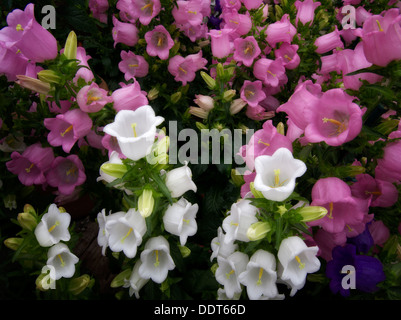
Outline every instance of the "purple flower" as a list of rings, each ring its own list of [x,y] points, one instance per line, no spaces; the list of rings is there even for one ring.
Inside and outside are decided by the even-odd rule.
[[[162,60],[168,59],[169,54],[169,50],[174,46],[174,42],[169,33],[163,25],[157,25],[153,30],[149,31],[145,34],[145,39],[147,43],[146,52],[151,56],[158,56]]]
[[[77,95],[77,103],[81,110],[87,113],[97,112],[101,110],[107,103],[112,103],[113,101],[111,97],[107,95],[107,91],[101,88],[94,82],[89,85],[85,86],[81,88]]]
[[[366,224],[365,230],[361,233],[355,237],[349,238],[347,239],[347,243],[352,244],[356,246],[358,252],[362,253],[367,254],[372,246],[374,245],[374,241],[372,236],[371,235],[367,225]]]
[[[255,58],[257,58],[261,52],[261,51],[257,43],[255,38],[253,36],[249,36],[244,39],[242,38],[238,38],[234,40],[234,54],[233,58],[237,61],[238,61],[242,62],[245,66],[250,67],[252,64]]]
[[[84,183],[86,179],[85,170],[83,165],[81,161],[77,155],[71,155],[67,157],[56,157],[52,163],[50,170],[46,173],[46,179],[50,186],[58,188],[60,194],[68,195],[73,193],[76,186],[78,186]]]
[[[145,77],[148,73],[149,66],[145,58],[139,55],[135,55],[132,51],[121,51],[121,55],[122,61],[118,65],[120,71],[124,73],[124,77],[126,81],[140,77]]]
[[[114,48],[117,44],[118,43],[122,43],[128,46],[135,46],[139,39],[138,35],[138,31],[137,27],[133,24],[132,23],[128,23],[120,22],[117,18],[113,16],[113,23],[114,27],[112,30],[112,34],[114,42]]]
[[[334,248],[332,253],[333,259],[327,263],[326,272],[327,277],[330,278],[330,288],[333,293],[339,293],[346,298],[350,295],[350,289],[344,289],[342,284],[343,278],[347,273],[342,273],[344,266],[351,266],[355,268],[355,288],[364,292],[372,293],[378,290],[377,284],[385,280],[385,276],[381,262],[377,259],[373,257],[364,255],[357,255],[355,246],[351,244],[348,244],[343,247],[339,246]]]

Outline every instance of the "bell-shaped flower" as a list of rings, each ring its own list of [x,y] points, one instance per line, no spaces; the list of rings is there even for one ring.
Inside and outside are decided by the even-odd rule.
[[[275,88],[280,86],[288,81],[282,59],[273,60],[265,58],[261,58],[254,63],[253,69],[253,73],[255,77],[263,82],[267,86]]]
[[[305,0],[301,2],[301,1],[297,0],[294,4],[297,10],[296,20],[296,25],[298,25],[298,21],[299,21],[304,25],[308,23],[308,21],[310,26],[313,22],[314,18],[314,10],[322,4],[319,2],[314,2],[314,0]]]
[[[49,144],[53,146],[62,146],[64,152],[69,153],[76,142],[81,138],[82,138],[89,133],[92,127],[92,121],[88,114],[84,112],[79,109],[72,109],[63,114],[59,114],[54,118],[44,118],[44,126],[50,131],[47,137]]]
[[[232,29],[230,29],[214,30],[214,29],[209,31],[208,36],[210,36],[211,40],[211,45],[212,55],[217,58],[223,58],[228,56],[231,52],[232,51],[231,46],[231,42],[229,37],[230,33],[231,35]]]
[[[308,247],[302,239],[296,236],[292,236],[287,238],[286,238],[281,242],[277,256],[283,268],[280,277],[283,281],[290,281],[292,285],[299,289],[303,287],[306,281],[306,277],[308,273],[313,273],[319,270],[320,266],[320,262],[316,255],[318,251],[318,246]]]
[[[62,241],[70,241],[70,234],[68,229],[71,220],[71,216],[66,212],[60,212],[56,204],[51,204],[48,209],[48,212],[43,215],[41,220],[38,224],[34,232],[37,240],[42,247],[49,247]]]
[[[238,249],[238,244],[234,244],[234,240],[228,242],[224,240],[226,236],[224,233],[221,227],[218,228],[218,233],[217,237],[213,238],[211,242],[212,255],[211,255],[210,259],[211,261],[217,257],[221,257],[226,258]]]
[[[114,27],[113,27],[112,31],[112,35],[114,42],[114,46],[115,48],[117,43],[121,43],[126,45],[129,46],[135,46],[137,43],[139,39],[138,34],[138,30],[135,24],[129,23],[120,22],[114,15],[112,18]]]
[[[122,61],[118,65],[120,71],[124,73],[124,77],[126,81],[137,78],[145,77],[148,73],[149,66],[145,58],[139,55],[135,55],[132,51],[121,51],[121,57]]]
[[[216,270],[215,275],[217,282],[224,286],[225,293],[229,299],[233,299],[234,295],[242,292],[242,288],[238,278],[241,273],[246,270],[246,267],[249,261],[249,257],[245,253],[238,251],[236,251],[226,258],[220,257],[217,258],[218,263],[218,267]]]
[[[167,172],[166,175],[165,183],[170,192],[172,197],[177,198],[181,196],[186,192],[190,190],[196,192],[197,188],[195,184],[192,179],[192,173],[191,169],[187,166],[186,162],[185,165],[181,167],[173,169]]]
[[[85,86],[81,88],[77,95],[77,102],[79,107],[83,112],[90,113],[97,112],[101,110],[107,103],[113,103],[112,97],[107,95],[107,91],[101,88],[94,82],[89,85]]]
[[[182,198],[171,205],[168,206],[164,214],[163,219],[163,223],[166,231],[179,237],[181,246],[184,246],[187,240],[188,236],[192,236],[196,234],[197,230],[197,224],[195,219],[198,209],[198,204],[192,204],[185,199],[186,198]]]
[[[203,19],[202,9],[202,5],[201,1],[191,0],[189,1],[177,1],[177,6],[174,6],[173,11],[172,9],[172,14],[177,24],[183,25],[188,24],[192,26],[197,26],[201,24]]]
[[[254,9],[258,9],[260,6],[265,1],[261,0],[242,0],[242,2],[247,9],[249,10]]]
[[[132,13],[134,17],[138,18],[141,24],[144,25],[149,25],[152,19],[158,15],[161,9],[161,7],[160,0],[133,0],[132,3],[133,12]]]
[[[252,20],[250,15],[247,11],[246,14],[240,14],[236,8],[231,10],[223,10],[221,16],[223,19],[224,27],[222,30],[228,29],[232,31],[230,31],[230,37],[233,38],[248,34],[252,27]]]
[[[249,36],[245,38],[238,38],[234,40],[234,54],[233,58],[237,61],[242,62],[245,66],[250,67],[256,58],[260,55],[261,51],[256,40],[253,36]]]
[[[169,56],[169,50],[174,46],[174,42],[169,33],[163,25],[157,25],[153,30],[149,31],[145,34],[145,39],[147,43],[146,52],[151,56],[158,56],[162,60],[167,60]]]
[[[114,252],[123,252],[129,258],[134,258],[137,252],[137,248],[142,242],[142,238],[146,232],[147,229],[145,220],[139,212],[131,208],[127,213],[118,219],[108,220],[107,219],[105,227],[109,235],[108,239],[110,249]]]
[[[286,69],[291,70],[297,68],[300,63],[300,58],[298,54],[297,53],[299,46],[294,44],[295,45],[292,45],[288,43],[281,43],[280,48],[275,50],[275,54],[276,58],[281,58],[283,64]]]
[[[315,41],[315,46],[317,46],[316,53],[321,54],[326,53],[334,49],[339,48],[343,49],[344,48],[344,44],[341,39],[337,26],[335,26],[335,30],[331,32],[318,37]]]
[[[162,236],[158,236],[149,239],[146,243],[144,249],[139,257],[143,264],[139,268],[138,272],[140,276],[144,279],[151,279],[157,283],[162,283],[167,277],[169,271],[174,269],[175,265],[173,260],[170,254],[170,247],[168,241]]]
[[[239,275],[238,280],[242,284],[247,287],[247,293],[250,300],[257,300],[265,297],[270,298],[275,298],[278,294],[276,283],[277,278],[276,267],[276,259],[273,254],[259,248],[251,257],[249,262],[246,267],[246,270]]]
[[[106,250],[109,244],[109,233],[107,229],[106,228],[106,222],[110,222],[114,220],[116,220],[124,216],[126,213],[122,211],[110,214],[106,216],[105,211],[105,209],[102,209],[102,211],[98,213],[97,218],[97,222],[99,226],[99,230],[97,238],[97,242],[100,247],[102,247],[102,254],[105,255]]]
[[[295,187],[295,180],[306,172],[307,169],[305,163],[298,159],[294,159],[292,153],[286,148],[280,148],[271,156],[260,156],[255,159],[255,167],[256,175],[254,183],[254,188],[262,193],[265,198],[274,201],[283,201],[291,195]]]
[[[121,88],[117,89],[112,93],[113,103],[113,108],[118,112],[122,110],[135,110],[140,107],[148,104],[147,93],[141,89],[139,82],[134,79],[134,83],[124,84],[125,83],[120,83]]]
[[[0,41],[0,74],[4,74],[9,82],[17,80],[17,75],[26,75],[26,71],[29,61],[16,47],[7,47],[5,43]]]
[[[90,69],[88,62],[89,59],[91,59],[91,56],[87,55],[86,52],[85,48],[81,47],[77,47],[77,51],[76,58],[79,62],[78,66],[85,66],[83,67],[82,67],[77,71],[73,80],[74,84],[78,85],[78,79],[83,79],[87,84],[95,79],[93,72]]]
[[[297,31],[295,27],[291,24],[289,14],[284,14],[281,19],[281,20],[271,24],[269,24],[266,30],[266,35],[267,35],[266,39],[270,46],[274,48],[277,43],[284,42],[291,43],[292,40]]]
[[[250,226],[258,221],[258,219],[255,214],[258,213],[258,209],[254,206],[253,206],[249,200],[241,199],[239,202],[232,204],[229,214],[223,221],[222,226],[226,234],[224,241],[228,243],[234,240],[239,240],[245,242],[249,242],[250,240],[247,235],[247,232]]]
[[[200,51],[196,54],[192,54],[185,57],[185,58],[179,55],[172,57],[169,61],[168,67],[168,71],[174,76],[175,81],[181,81],[184,87],[187,83],[187,82],[191,82],[195,79],[196,73],[199,69],[204,69],[207,63],[206,59],[202,58],[202,51]]]
[[[118,112],[113,123],[106,125],[103,129],[104,132],[112,136],[116,137],[122,153],[128,158],[135,161],[145,157],[150,152],[156,136],[156,127],[164,121],[164,118],[155,115],[154,111],[151,106],[145,105],[134,111],[132,110],[122,110]]]
[[[139,269],[142,264],[142,260],[138,260],[135,264],[134,266],[131,274],[129,280],[127,280],[123,287],[129,287],[129,294],[131,297],[134,293],[137,299],[140,299],[139,292],[144,285],[149,281],[149,279],[145,279],[140,276],[139,273]]]
[[[74,275],[75,271],[75,264],[78,264],[79,258],[71,252],[66,244],[62,243],[58,243],[53,246],[48,250],[47,257],[48,257],[47,264],[48,266],[52,266],[55,270],[55,280],[59,280],[61,278],[70,278]]]

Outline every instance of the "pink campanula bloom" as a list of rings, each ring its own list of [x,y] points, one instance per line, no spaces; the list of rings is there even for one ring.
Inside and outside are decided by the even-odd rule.
[[[72,109],[63,114],[59,114],[54,118],[45,118],[44,123],[45,127],[50,131],[47,137],[49,144],[53,146],[62,146],[64,152],[69,153],[74,144],[81,138],[88,134],[92,127],[92,121],[90,117],[84,112],[79,109]]]
[[[175,5],[172,11],[172,14],[177,24],[184,25],[188,23],[192,26],[196,26],[201,24],[203,19],[202,9],[202,5],[201,1],[197,0],[184,1],[180,0],[177,3],[177,8]]]
[[[79,66],[83,66],[77,72],[73,80],[74,84],[78,84],[78,79],[83,79],[87,84],[95,79],[95,77],[89,66],[88,61],[92,57],[88,55],[87,56],[85,48],[81,47],[77,47],[77,53],[76,57],[79,61]]]
[[[253,9],[257,9],[263,4],[263,0],[241,0],[245,7],[249,10]]]
[[[398,198],[398,192],[396,187],[391,183],[387,181],[383,181],[375,179],[371,175],[367,174],[361,174],[356,176],[357,181],[350,186],[353,197],[354,196],[362,199],[369,200],[369,205],[372,207],[389,207],[393,205],[397,202]]]
[[[400,36],[401,32],[401,25],[400,27],[401,16],[398,8],[392,8],[385,12],[384,16],[378,15],[373,15],[364,21],[362,33],[363,47],[366,58],[370,63],[380,66],[385,66],[394,60],[401,60],[401,40]]]
[[[232,10],[227,10],[223,12],[221,16],[224,22],[224,29],[231,29],[230,36],[232,37],[236,37],[248,34],[252,27],[252,20],[250,15],[247,11],[244,15],[239,13],[234,9]]]
[[[249,36],[245,38],[238,38],[234,40],[234,57],[233,55],[234,60],[241,62],[246,66],[249,67],[253,64],[255,58],[256,58],[260,55],[261,51],[256,40],[253,36]]]
[[[117,18],[113,16],[113,23],[114,27],[112,30],[112,35],[114,42],[114,48],[119,42],[128,46],[132,46],[136,45],[139,39],[138,35],[138,31],[137,27],[133,24],[132,23],[128,23],[120,22]]]
[[[321,54],[326,53],[336,48],[340,48],[342,49],[344,48],[344,44],[341,40],[340,33],[338,30],[337,26],[335,26],[335,30],[329,33],[323,35],[317,38],[314,43],[317,48],[315,51],[319,54]]]
[[[253,70],[254,76],[258,79],[262,81],[264,85],[269,86],[275,88],[280,86],[288,81],[283,64],[282,60],[280,59],[273,60],[265,58],[261,58],[254,63]]]
[[[128,84],[120,83],[121,88],[116,90],[112,94],[113,102],[114,102],[113,106],[116,111],[125,110],[135,110],[141,106],[148,104],[148,100],[146,96],[147,94],[146,92],[141,90],[140,85],[137,81],[133,83]]]
[[[259,103],[260,102],[266,98],[266,96],[262,89],[262,82],[259,80],[253,82],[248,80],[245,80],[242,87],[241,88],[240,93],[240,97],[252,107],[256,107]]]
[[[11,161],[6,162],[7,169],[14,174],[18,175],[18,178],[21,183],[27,186],[30,186],[34,184],[42,184],[46,182],[45,173],[49,168],[54,158],[53,150],[49,147],[43,148],[39,142],[26,148],[22,154],[22,156],[19,152],[15,151],[11,154]]]
[[[397,140],[393,142],[387,143],[383,150],[384,150],[383,157],[377,160],[377,165],[375,169],[375,178],[380,180],[399,183],[401,180],[401,165],[400,161],[401,151],[401,140]],[[391,139],[401,138],[401,126],[399,123],[398,130],[393,132],[389,134],[388,138]]]
[[[300,58],[298,54],[297,55],[297,51],[299,47],[298,45],[292,45],[286,42],[285,42],[280,45],[280,48],[274,51],[276,59],[277,58],[281,58],[282,61],[285,68],[291,70],[297,68],[300,62]]]
[[[309,26],[313,23],[314,17],[314,10],[322,4],[319,2],[314,2],[314,0],[307,0],[301,1],[297,0],[294,4],[297,10],[296,21],[296,25],[298,25],[298,21],[305,25],[309,22]]]
[[[241,7],[241,1],[239,0],[220,0],[220,4],[223,10],[223,11],[232,10],[234,9],[238,11]]]
[[[124,73],[124,77],[126,81],[137,78],[144,77],[148,74],[149,66],[145,58],[139,55],[135,55],[132,51],[121,51],[121,55],[122,61],[118,65],[120,71]]]
[[[271,47],[275,47],[276,43],[283,42],[291,43],[292,40],[297,31],[295,27],[291,24],[290,19],[288,14],[284,14],[281,19],[281,20],[274,23],[268,25],[266,32],[267,36],[266,39]]]
[[[158,15],[161,9],[161,7],[160,0],[133,0],[132,2],[133,14],[136,18],[138,18],[141,24],[144,25],[149,25],[152,19]]]
[[[380,220],[375,220],[368,224],[368,229],[373,239],[374,244],[379,246],[383,246],[389,238],[390,236],[390,232],[387,226]]]
[[[157,56],[161,59],[164,60],[168,59],[169,54],[169,50],[174,46],[174,42],[169,33],[163,25],[157,25],[153,30],[149,31],[145,34],[145,39],[147,43],[146,52],[151,56]]]
[[[321,226],[326,231],[332,233],[337,233],[342,232],[347,225],[355,225],[363,221],[364,218],[367,214],[367,207],[364,206],[352,196],[350,187],[342,180],[336,177],[321,178],[316,182],[312,189],[312,206],[321,206],[326,208],[328,212],[323,218],[314,221],[308,222],[308,226]]]
[[[211,40],[211,48],[213,56],[217,58],[222,58],[226,57],[232,52],[231,43],[229,36],[233,29],[229,29],[215,30],[214,29],[209,31],[208,36],[210,36]]]
[[[15,47],[8,48],[5,43],[0,41],[0,74],[4,74],[9,82],[17,80],[17,75],[26,75],[26,71],[29,64],[29,60]]]
[[[275,113],[274,111],[268,111],[260,105],[256,105],[255,107],[248,105],[246,109],[246,116],[251,119],[253,120],[260,121],[266,120],[274,117]]]
[[[89,7],[93,15],[93,17],[101,22],[106,24],[107,22],[107,11],[109,7],[109,4],[107,0],[89,0]]]
[[[285,136],[277,132],[277,128],[273,125],[272,120],[264,121],[263,128],[255,132],[251,138],[247,145],[242,146],[239,151],[240,156],[244,159],[249,170],[253,170],[254,168],[255,159],[259,156],[263,155],[267,155],[271,156],[274,152],[280,148],[286,148],[292,152],[292,142]]]
[[[5,42],[7,47],[15,46],[25,57],[34,62],[42,62],[53,59],[58,55],[57,41],[53,35],[39,24],[35,19],[34,12],[34,4],[30,3],[25,7],[24,11],[16,9],[7,15],[7,22],[8,26],[0,30],[0,42]]]
[[[82,162],[77,155],[70,155],[66,157],[59,156],[54,159],[49,170],[46,174],[47,181],[50,186],[58,188],[59,193],[65,195],[69,195],[73,193],[75,188],[83,184],[86,180],[85,170]]]
[[[343,89],[335,88],[324,92],[320,98],[304,110],[304,118],[309,121],[305,129],[305,136],[308,141],[314,143],[323,141],[332,146],[339,146],[346,142],[353,140],[360,132],[362,127],[362,117],[363,113],[360,107],[353,102],[354,97],[349,96]]]
[[[175,81],[181,81],[184,87],[188,82],[192,82],[195,78],[197,70],[204,69],[207,63],[206,59],[202,58],[202,51],[200,51],[196,54],[192,54],[185,57],[185,58],[179,55],[173,56],[175,57],[170,58],[168,67],[168,71],[175,77]]]
[[[325,230],[321,228],[316,231],[313,237],[313,239],[319,248],[318,256],[319,256],[328,261],[332,260],[332,250],[337,246],[342,246],[346,244],[347,238],[345,232],[332,233]]]
[[[194,26],[189,23],[187,23],[183,25],[178,25],[179,29],[193,42],[194,42],[203,38],[207,38],[207,35],[208,29],[207,25],[203,23],[198,25]]]
[[[102,146],[107,150],[108,150],[108,156],[110,157],[113,152],[117,152],[119,157],[119,158],[124,159],[127,157],[121,152],[121,149],[118,143],[118,142],[117,138],[106,133],[105,133],[101,141]]]
[[[112,97],[107,95],[108,93],[107,91],[101,88],[94,82],[89,85],[87,85],[81,88],[77,95],[77,101],[79,108],[83,111],[87,113],[97,112],[101,110],[107,103],[113,103]]]

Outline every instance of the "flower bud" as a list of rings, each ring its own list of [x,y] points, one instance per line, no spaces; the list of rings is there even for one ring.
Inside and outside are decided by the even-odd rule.
[[[110,163],[103,163],[105,164],[101,165],[100,170],[104,172],[104,173],[114,177],[119,178],[123,177],[126,172],[127,172],[127,168],[124,164]]]
[[[66,42],[63,53],[67,58],[68,59],[76,59],[77,51],[77,37],[74,31],[71,31],[68,36]]]
[[[52,70],[42,70],[37,74],[39,79],[39,80],[51,84],[51,83],[55,83],[57,84],[61,82],[61,78]]]
[[[22,243],[24,239],[22,238],[12,237],[14,238],[8,238],[4,240],[4,245],[8,248],[15,251],[18,250],[18,249]]]
[[[250,189],[255,198],[264,198],[263,194],[259,191],[254,188],[254,184],[252,181],[250,184]]]
[[[124,285],[126,281],[127,280],[129,279],[132,271],[131,269],[126,269],[117,275],[112,281],[110,285],[112,288],[116,288]]]
[[[223,65],[220,63],[218,63],[216,69],[217,78],[222,79],[224,78],[224,75],[225,73]]]
[[[263,239],[271,230],[271,226],[268,222],[264,222],[260,221],[253,224],[248,228],[247,233],[247,237],[248,237],[250,241],[255,241]]]
[[[23,212],[30,213],[32,216],[37,217],[37,215],[35,210],[33,206],[29,204],[25,204],[23,210]]]
[[[278,133],[283,134],[281,135],[285,135],[285,128],[283,123],[281,122],[279,123],[278,123],[276,128]]]
[[[237,174],[237,170],[236,169],[232,169],[231,172],[231,177],[233,182],[235,186],[242,186],[244,183],[244,179],[242,175]]]
[[[188,110],[189,113],[195,116],[203,119],[207,119],[208,118],[208,114],[209,112],[204,110],[204,109],[197,107],[190,106]]]
[[[236,90],[232,89],[228,89],[230,90],[226,90],[223,94],[223,101],[228,102],[232,100],[236,93]]]
[[[16,76],[18,80],[15,82],[17,83],[22,87],[26,88],[41,94],[48,94],[51,88],[49,83],[41,81],[41,80],[33,78],[23,75],[18,75]]]
[[[178,246],[182,256],[184,258],[188,257],[191,253],[191,251],[188,247],[179,245],[180,246]]]
[[[204,124],[200,122],[197,122],[195,123],[196,127],[200,130],[204,130],[209,128]]]
[[[194,99],[194,101],[198,106],[206,111],[209,111],[214,108],[214,100],[212,97],[204,95],[202,95],[198,94],[200,95],[195,95],[196,99]]]
[[[319,206],[306,206],[299,209],[298,208],[298,213],[302,215],[303,219],[302,222],[307,222],[317,220],[323,218],[327,213],[328,212],[326,208]]]
[[[365,172],[365,168],[361,166],[350,165],[350,166],[339,167],[335,169],[337,178],[338,177],[354,177]]]
[[[175,92],[175,93],[171,95],[171,102],[174,104],[178,102],[181,98],[182,97],[182,93],[180,92]]]
[[[201,70],[200,74],[203,79],[206,83],[209,89],[213,90],[216,86],[216,81],[209,75],[206,72],[202,71]]]
[[[157,88],[152,88],[148,93],[147,97],[149,101],[155,100],[158,97],[159,91]]]
[[[230,114],[234,115],[241,111],[247,104],[243,99],[239,98],[233,101],[230,106]]]
[[[152,214],[154,207],[154,202],[153,194],[152,190],[148,189],[144,189],[138,200],[138,209],[143,218],[147,218],[148,217]]]
[[[17,219],[21,227],[24,229],[32,231],[36,228],[37,224],[37,222],[36,218],[29,213],[25,212],[23,212],[18,214]]]
[[[78,295],[83,291],[90,285],[91,281],[91,279],[89,275],[85,274],[77,278],[72,279],[69,284],[68,289],[73,295]]]

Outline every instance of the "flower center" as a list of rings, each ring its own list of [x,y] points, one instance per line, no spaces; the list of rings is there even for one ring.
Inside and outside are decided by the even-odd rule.
[[[76,166],[71,166],[69,170],[66,171],[66,175],[68,176],[72,174],[72,175],[76,176],[77,168]]]
[[[137,123],[132,123],[131,126],[133,130],[134,134],[134,137],[137,137],[137,134],[136,129]]]
[[[187,71],[181,67],[179,67],[179,70],[186,74],[187,74]]]
[[[281,187],[287,180],[286,178],[284,181],[280,182],[280,169],[274,169],[274,185],[269,187],[274,188]]]
[[[284,59],[285,57],[288,61],[292,61],[292,60],[286,53],[284,56]]]
[[[296,256],[295,257],[295,258],[298,264],[299,269],[301,269],[301,270],[305,268],[305,263],[302,263],[302,262],[298,255]]]
[[[125,236],[121,239],[121,243],[125,243],[124,242],[129,235],[130,235],[133,230],[134,229],[130,228]]]
[[[197,13],[197,11],[188,11],[186,12],[192,14],[196,15]]]
[[[189,219],[183,219],[184,222],[188,225],[190,221]]]
[[[56,221],[54,225],[49,228],[48,231],[49,233],[53,231],[58,225],[59,227],[60,222],[58,221]]]
[[[336,130],[332,133],[329,135],[337,135],[337,136],[346,130],[347,128],[346,124],[337,120],[329,118],[323,117],[325,118],[322,118],[323,123],[330,123],[336,126]]]
[[[153,5],[151,2],[145,5],[146,6],[141,7],[141,11],[144,11],[149,8],[150,12],[150,14],[153,14]]]
[[[229,273],[226,273],[226,278],[229,279],[231,275],[235,273],[236,272],[232,269]]]
[[[256,284],[257,286],[261,285],[261,280],[263,273],[264,268],[263,270],[263,268],[259,268],[258,280]]]
[[[60,133],[61,136],[64,137],[66,133],[70,132],[73,128],[73,125],[70,125],[65,131]]]
[[[16,30],[19,31],[24,31],[24,29],[23,29],[21,24],[17,24],[16,26]]]
[[[32,162],[31,165],[29,167],[25,168],[25,170],[27,173],[31,173],[30,172],[34,165]]]
[[[385,30],[383,30],[379,21],[380,20],[376,20],[377,26],[378,24],[379,31],[383,32]]]
[[[137,64],[129,64],[128,67],[133,68],[140,66]]]
[[[234,20],[230,20],[228,21],[235,24],[239,24],[240,23]]]
[[[154,266],[157,267],[158,267],[160,263],[159,258],[159,250],[155,250],[154,252],[155,254],[155,261]]]
[[[248,99],[254,96],[255,94],[255,92],[251,90],[247,89],[244,91],[244,93],[246,98]]]
[[[370,195],[379,196],[383,194],[379,191],[367,191],[366,189],[365,193],[366,195]]]
[[[61,256],[61,254],[58,254],[57,256],[59,259],[61,263],[61,267],[65,267],[65,263]]]
[[[270,144],[262,141],[260,138],[258,141],[258,144],[262,143],[263,144],[267,146],[270,146]]]
[[[245,49],[244,48],[244,53],[245,55],[249,53],[250,55],[253,54],[254,48],[253,44],[248,42]]]
[[[271,74],[273,77],[276,77],[276,74],[273,73],[269,70],[267,70],[267,73]]]
[[[329,205],[329,213],[328,217],[331,219],[333,219],[332,212],[333,214],[333,206],[334,208],[333,202],[330,202]]]

